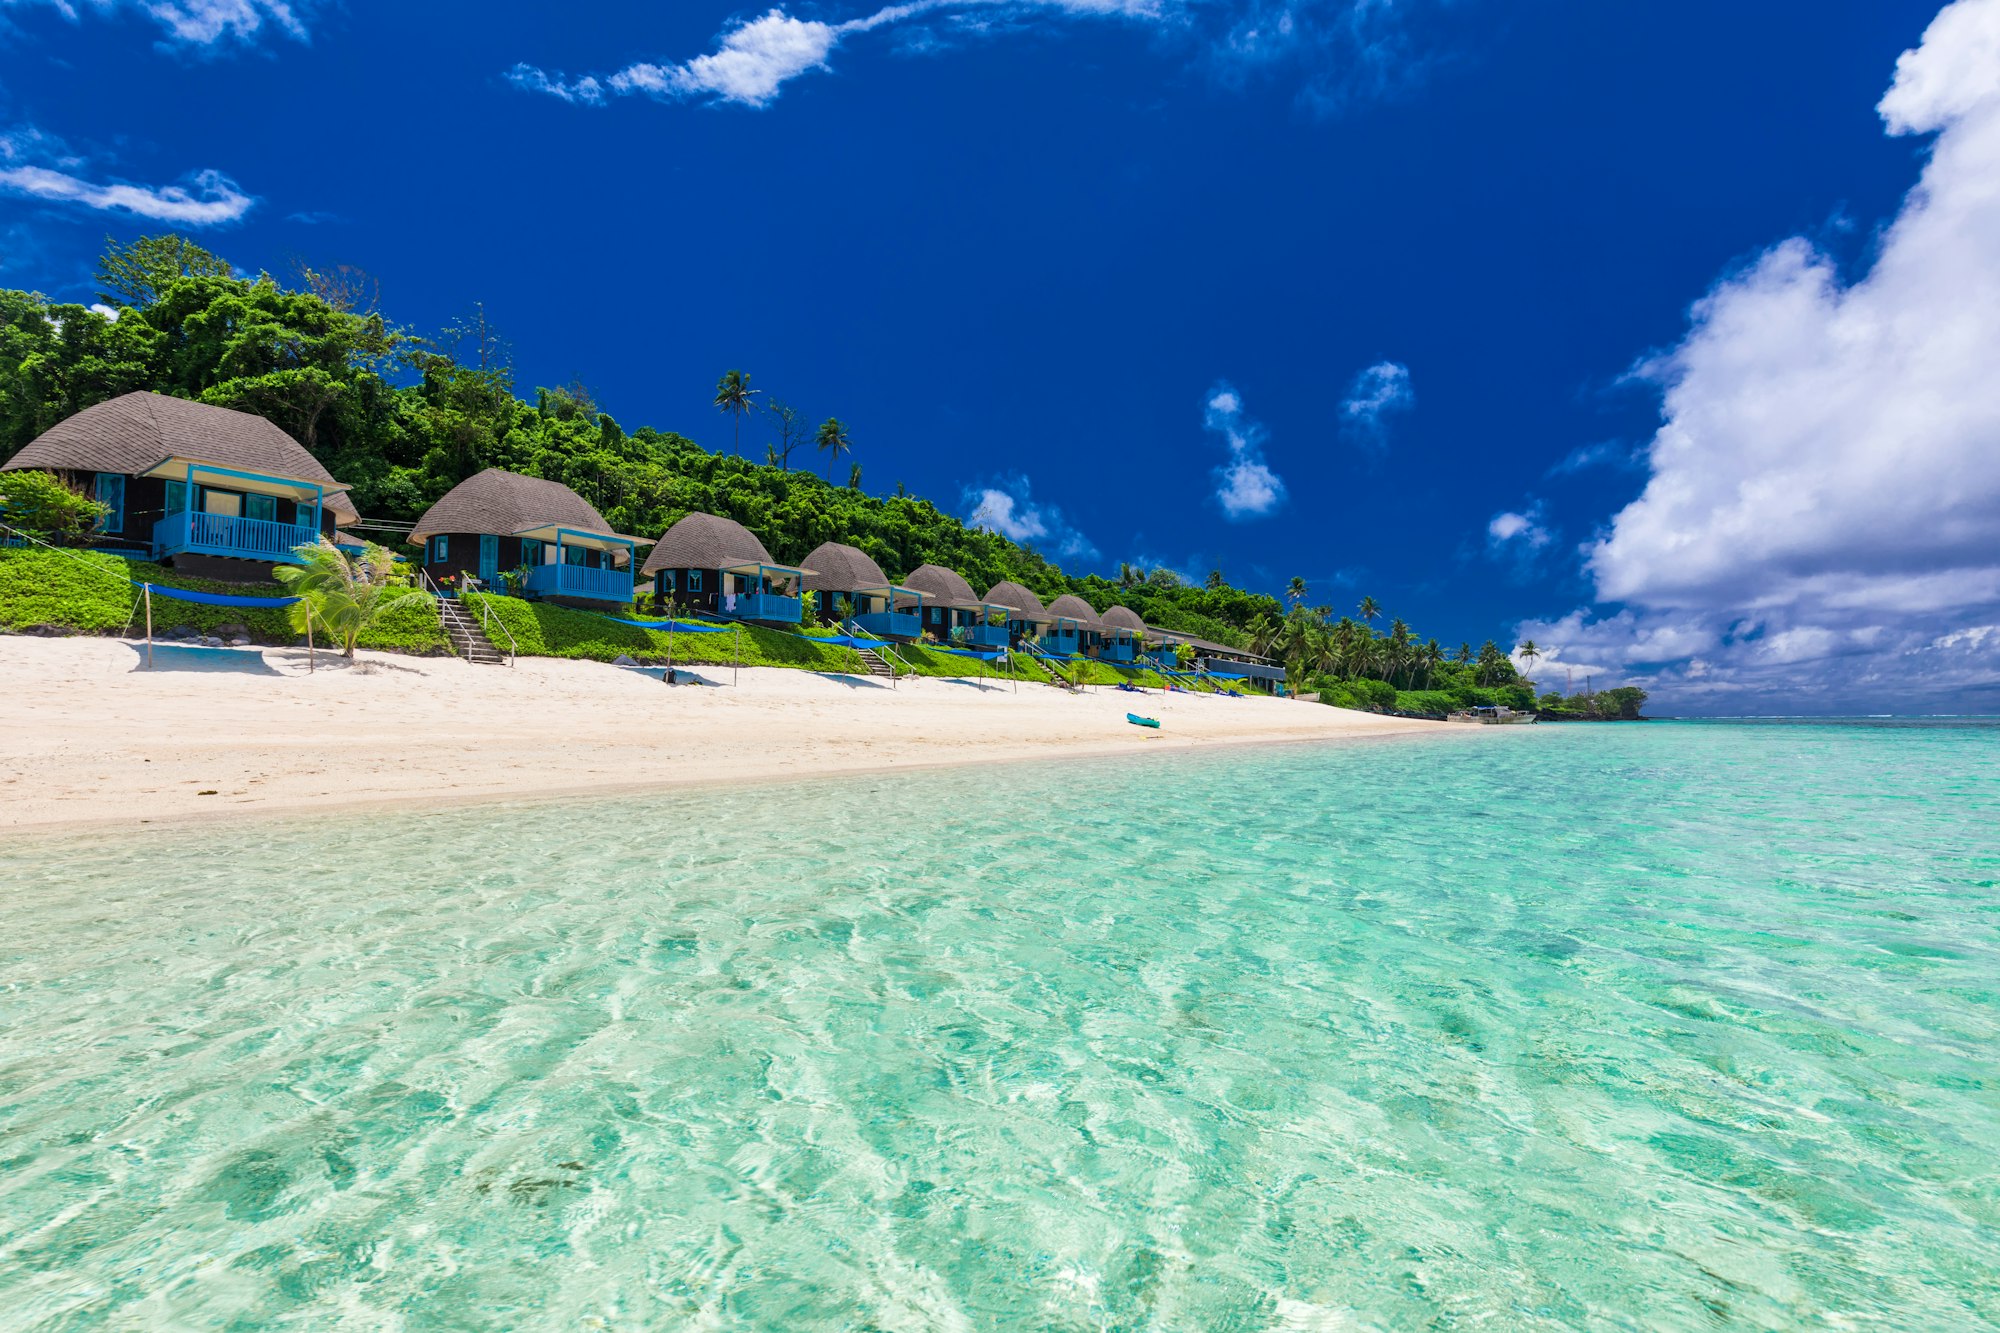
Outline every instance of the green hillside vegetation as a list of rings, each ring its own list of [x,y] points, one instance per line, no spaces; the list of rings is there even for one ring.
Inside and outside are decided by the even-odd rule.
[[[1117,579],[1072,576],[1031,548],[969,526],[916,495],[863,493],[856,462],[842,487],[792,464],[794,452],[812,445],[829,469],[858,447],[846,426],[831,417],[815,431],[800,412],[761,394],[740,370],[725,376],[715,396],[735,438],[766,461],[709,451],[679,433],[621,426],[579,383],[517,394],[505,345],[482,312],[426,337],[393,324],[374,308],[372,281],[348,269],[240,279],[225,261],[176,235],[111,246],[99,265],[102,296],[116,317],[19,290],[0,290],[0,460],[67,416],[120,393],[144,389],[259,413],[298,439],[344,482],[369,520],[408,523],[456,483],[489,465],[564,482],[594,504],[616,530],[651,537],[695,509],[733,517],[759,535],[777,560],[796,564],[824,540],[850,542],[898,577],[927,562],[954,568],[977,589],[1011,578],[1048,600],[1074,592],[1100,611],[1121,602],[1155,625],[1276,656],[1299,684],[1340,705],[1429,712],[1441,700],[1533,705],[1532,692],[1494,644],[1451,658],[1397,621],[1380,634],[1372,599],[1364,599],[1359,620],[1305,604],[1306,590],[1296,579],[1285,601],[1230,586],[1218,571],[1193,585],[1170,571],[1121,567]],[[504,611],[558,655],[595,656],[649,646],[570,628],[549,608]],[[759,642],[758,654],[790,652]]]

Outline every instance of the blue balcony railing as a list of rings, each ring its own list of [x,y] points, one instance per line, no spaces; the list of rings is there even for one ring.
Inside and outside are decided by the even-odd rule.
[[[564,597],[624,604],[633,600],[633,579],[630,569],[601,569],[562,563],[536,566],[530,570],[525,585],[526,592],[545,597]]]
[[[863,613],[853,617],[855,624],[868,633],[885,638],[916,639],[920,633],[920,623],[917,614],[905,612],[888,611]]]
[[[719,600],[718,609],[737,618],[778,623],[798,623],[803,612],[800,598],[766,593],[734,594],[733,606],[726,596]]]
[[[1074,631],[1051,631],[1040,638],[1040,646],[1047,652],[1058,655],[1073,655],[1078,649],[1079,635]]]
[[[1136,654],[1135,646],[1129,642],[1112,642],[1104,645],[1100,653],[1101,660],[1117,663],[1129,663],[1135,660]]]
[[[966,633],[966,641],[970,646],[984,648],[1006,648],[1010,641],[1009,631],[1005,625],[982,625],[967,626]]]
[[[186,512],[169,515],[154,526],[153,535],[162,558],[180,554],[196,554],[287,563],[300,563],[293,548],[318,541],[318,529],[282,522],[208,513]]]

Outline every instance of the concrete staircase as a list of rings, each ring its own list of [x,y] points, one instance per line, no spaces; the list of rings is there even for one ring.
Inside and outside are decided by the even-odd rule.
[[[868,674],[872,677],[889,679],[893,683],[898,674],[892,665],[872,648],[856,648],[858,653]]]
[[[503,664],[506,660],[484,632],[477,621],[460,602],[452,598],[437,598],[442,627],[458,655],[473,664]]]

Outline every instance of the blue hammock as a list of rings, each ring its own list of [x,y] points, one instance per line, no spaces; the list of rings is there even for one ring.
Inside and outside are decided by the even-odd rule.
[[[264,609],[283,608],[301,600],[296,597],[268,598],[209,593],[135,582],[136,586],[150,588],[153,594],[191,603],[229,607]]]
[[[607,616],[603,618],[615,623],[644,629],[659,630],[683,633],[713,633],[728,632],[728,627],[697,625],[672,621],[641,621]]]

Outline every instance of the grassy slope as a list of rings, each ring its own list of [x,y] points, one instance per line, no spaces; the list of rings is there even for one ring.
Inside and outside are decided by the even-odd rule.
[[[158,565],[87,552],[57,552],[29,547],[0,549],[0,631],[53,630],[67,633],[120,634],[130,624],[133,634],[143,634],[144,612],[134,613],[141,593],[132,580],[148,581],[156,586],[255,597],[286,596],[279,585],[224,583],[181,576]],[[197,605],[157,595],[153,599],[153,627],[156,636],[181,628],[212,634],[226,626],[243,626],[254,642],[275,645],[301,644],[304,637],[292,629],[286,610]],[[432,609],[411,589],[386,608],[360,643],[367,648],[421,654],[442,654],[450,650]]]
[[[599,614],[497,595],[469,594],[462,598],[470,607],[487,606],[505,624],[523,655],[611,661],[622,655],[646,662],[662,662],[670,653],[675,663],[789,667],[845,673],[861,671],[860,657],[850,648],[813,642],[808,638],[745,625],[739,634],[669,633],[619,624]]]

